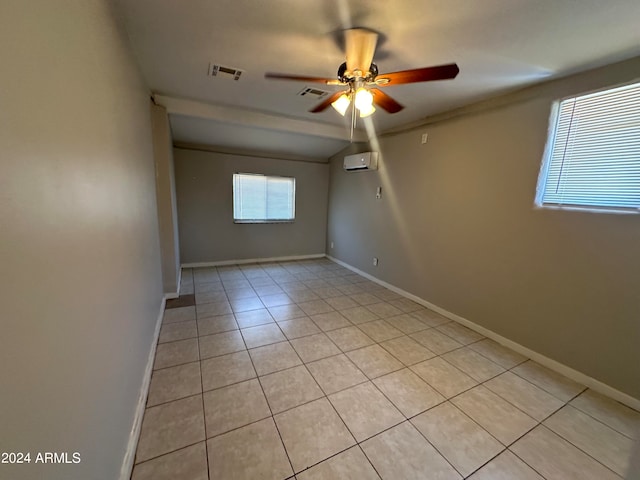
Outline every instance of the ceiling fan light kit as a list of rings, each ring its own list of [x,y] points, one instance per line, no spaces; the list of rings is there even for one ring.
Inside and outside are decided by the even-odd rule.
[[[401,111],[404,107],[377,87],[384,87],[403,84],[442,80],[455,78],[460,71],[455,63],[431,67],[427,67],[384,74],[379,74],[377,65],[373,62],[378,36],[376,32],[363,28],[345,29],[345,51],[346,61],[338,68],[337,79],[332,79],[275,73],[266,73],[265,77],[269,79],[279,79],[321,83],[328,85],[344,86],[349,88],[345,91],[338,91],[310,110],[313,113],[319,113],[331,106],[339,113],[344,116],[353,102],[354,106],[352,112],[351,129],[353,133],[356,119],[355,110],[357,109],[361,118],[369,116],[375,112],[375,105],[392,114]]]

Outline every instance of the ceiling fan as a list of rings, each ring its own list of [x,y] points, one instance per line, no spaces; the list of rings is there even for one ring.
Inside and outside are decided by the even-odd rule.
[[[269,79],[295,80],[314,83],[323,83],[327,85],[346,86],[346,90],[337,91],[310,110],[314,113],[322,112],[331,105],[344,116],[351,104],[355,106],[352,110],[352,135],[356,117],[356,109],[361,117],[366,117],[370,115],[376,110],[374,104],[389,113],[397,113],[405,107],[378,88],[396,85],[439,80],[452,79],[457,76],[459,69],[455,63],[401,71],[383,74],[379,74],[377,65],[373,62],[378,36],[376,32],[363,28],[345,29],[346,62],[339,66],[336,79],[275,73],[266,73],[265,77]]]

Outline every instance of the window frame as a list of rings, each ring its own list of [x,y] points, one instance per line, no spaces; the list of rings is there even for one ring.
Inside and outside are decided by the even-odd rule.
[[[232,175],[232,216],[234,224],[288,224],[295,223],[296,217],[296,178],[292,176],[277,175],[257,173],[239,172],[234,172]],[[268,178],[276,178],[292,180],[292,219],[235,219],[235,181],[236,175],[249,176],[256,176]]]
[[[544,201],[551,162],[556,143],[562,103],[568,100],[589,96],[603,92],[611,91],[640,84],[640,77],[631,81],[604,87],[576,94],[568,95],[553,101],[550,112],[547,133],[545,148],[543,154],[537,182],[534,203],[535,209],[563,210],[599,213],[628,214],[640,214],[640,207],[614,206],[585,205],[571,204],[563,204]]]

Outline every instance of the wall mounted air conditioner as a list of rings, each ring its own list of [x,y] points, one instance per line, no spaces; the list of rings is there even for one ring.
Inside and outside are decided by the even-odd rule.
[[[365,152],[360,154],[349,155],[344,157],[344,163],[343,167],[345,171],[369,171],[378,169],[378,152]]]

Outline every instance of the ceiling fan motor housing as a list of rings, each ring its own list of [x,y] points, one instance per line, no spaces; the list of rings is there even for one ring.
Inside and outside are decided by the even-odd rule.
[[[352,75],[352,72],[347,72],[347,66],[346,61],[340,65],[337,73],[337,77],[341,82],[346,83],[350,83],[357,78]],[[363,78],[364,82],[374,82],[376,77],[378,74],[378,68],[375,63],[371,63],[369,70]]]

